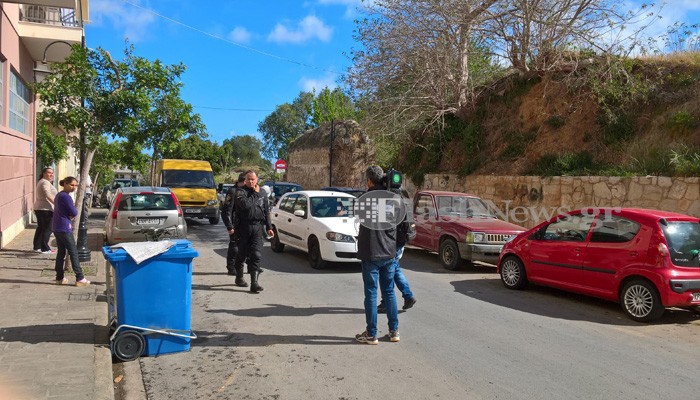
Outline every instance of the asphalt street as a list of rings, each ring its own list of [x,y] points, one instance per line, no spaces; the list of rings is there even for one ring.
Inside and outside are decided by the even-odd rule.
[[[252,294],[233,285],[233,277],[225,275],[226,232],[224,226],[195,221],[189,221],[188,237],[201,255],[193,260],[192,328],[198,337],[188,352],[141,358],[127,366],[126,381],[141,383],[135,375],[141,369],[144,395],[151,400],[180,398],[195,399],[367,399],[390,398],[425,399],[641,399],[697,398],[700,387],[697,377],[697,361],[700,357],[700,317],[686,310],[670,310],[655,324],[640,324],[627,319],[616,304],[541,287],[518,292],[504,289],[493,268],[484,266],[456,272],[443,270],[434,254],[408,249],[401,263],[418,301],[415,307],[399,314],[401,341],[393,344],[383,337],[377,346],[356,343],[353,335],[364,331],[363,292],[359,265],[333,264],[321,271],[311,269],[303,252],[287,248],[282,254],[273,253],[267,243],[263,253],[262,293]],[[380,336],[387,333],[386,316],[379,315]]]

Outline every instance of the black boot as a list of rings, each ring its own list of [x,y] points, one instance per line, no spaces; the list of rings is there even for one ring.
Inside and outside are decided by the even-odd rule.
[[[235,281],[235,285],[239,287],[248,287],[248,284],[244,278],[243,270],[243,266],[239,266],[235,268],[235,274],[236,276]]]
[[[250,293],[257,293],[263,290],[263,286],[262,288],[258,283],[258,278],[259,272],[257,271],[252,271],[250,272],[251,280]]]

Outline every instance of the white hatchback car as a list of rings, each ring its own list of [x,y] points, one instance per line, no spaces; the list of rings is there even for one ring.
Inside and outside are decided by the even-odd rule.
[[[314,268],[319,269],[325,268],[327,262],[360,262],[357,258],[357,239],[359,226],[352,214],[355,197],[347,193],[332,191],[300,191],[285,193],[271,211],[271,220],[275,234],[271,241],[271,247],[274,252],[282,252],[286,245],[308,252],[310,265]]]

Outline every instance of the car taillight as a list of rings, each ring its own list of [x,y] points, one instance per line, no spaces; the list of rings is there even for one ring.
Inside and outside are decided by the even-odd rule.
[[[175,194],[173,193],[171,193],[171,195],[177,208],[178,216],[182,216],[183,214],[182,209],[178,200]]]
[[[659,255],[663,257],[665,257],[669,255],[669,251],[667,245],[663,243],[659,243],[657,247]]]
[[[113,202],[114,209],[112,213],[112,219],[117,219],[118,209],[121,197],[122,197],[122,193],[118,193],[117,197],[114,200],[114,204]]]

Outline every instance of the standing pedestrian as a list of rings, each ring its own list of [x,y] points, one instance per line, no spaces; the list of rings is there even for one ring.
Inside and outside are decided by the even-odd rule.
[[[55,263],[56,278],[56,284],[63,285],[68,284],[68,280],[64,276],[64,262],[67,251],[70,258],[71,265],[76,277],[76,286],[87,286],[91,283],[84,277],[82,269],[79,262],[78,251],[72,231],[72,220],[76,217],[78,212],[70,195],[78,188],[78,182],[76,178],[69,176],[58,182],[64,189],[56,195],[54,202],[54,212],[52,220],[52,226],[57,244],[57,255]]]
[[[397,227],[396,244],[396,256],[394,260],[395,269],[394,282],[396,287],[402,294],[404,301],[402,309],[407,310],[413,307],[417,301],[404,274],[400,266],[400,260],[404,252],[404,246],[416,236],[415,223],[410,213],[407,213],[403,221]],[[408,193],[403,190],[390,190],[394,193],[401,195],[404,201],[408,199]],[[377,309],[378,313],[386,313],[386,308],[383,297]]]
[[[37,227],[33,241],[33,250],[36,252],[41,252],[45,254],[56,253],[49,247],[49,240],[52,232],[51,228],[54,205],[54,199],[57,193],[56,189],[53,185],[54,172],[52,168],[42,168],[42,177],[38,182],[36,188],[36,200],[33,207],[37,220]]]
[[[229,240],[226,261],[226,267],[229,275],[235,275],[235,285],[241,287],[247,287],[248,285],[243,276],[243,264],[236,268],[235,262],[237,254],[236,233],[235,229],[236,223],[235,205],[234,202],[237,190],[244,185],[245,178],[245,174],[241,173],[238,178],[237,183],[227,191],[222,212],[222,219],[229,235]]]
[[[236,271],[243,268],[243,263],[247,258],[247,266],[251,279],[250,292],[257,293],[264,289],[258,284],[258,278],[262,270],[260,266],[262,248],[266,232],[268,237],[274,236],[270,219],[268,198],[260,189],[256,172],[248,169],[245,174],[244,186],[238,189],[234,202],[237,223],[234,227],[236,235],[238,252],[236,258],[235,267]]]
[[[396,342],[400,341],[399,330],[399,324],[396,299],[394,292],[394,281],[395,267],[394,260],[396,256],[396,227],[392,226],[384,229],[372,229],[364,224],[360,224],[358,239],[358,257],[361,261],[364,287],[364,305],[366,321],[366,330],[355,336],[356,340],[362,343],[377,344],[377,287],[379,286],[386,305],[389,330],[389,341]],[[385,175],[380,166],[369,166],[366,171],[368,192],[384,189],[382,182]],[[373,215],[381,210],[372,210]]]

